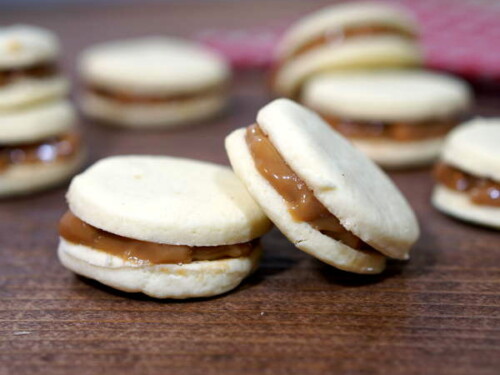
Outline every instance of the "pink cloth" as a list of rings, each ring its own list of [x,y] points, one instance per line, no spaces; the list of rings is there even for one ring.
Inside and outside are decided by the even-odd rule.
[[[444,70],[473,79],[487,79],[500,80],[500,1],[484,2],[470,0],[466,1],[448,0],[403,0],[396,3],[407,8],[416,18],[421,26],[426,65],[431,68]],[[217,50],[227,57],[236,68],[264,68],[269,66],[272,62],[273,51],[283,32],[292,21],[284,20],[280,25],[272,27],[258,27],[254,29],[240,30],[206,30],[196,35],[197,39]]]

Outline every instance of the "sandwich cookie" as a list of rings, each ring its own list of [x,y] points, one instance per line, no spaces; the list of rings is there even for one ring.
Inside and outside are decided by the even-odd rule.
[[[111,124],[129,127],[165,127],[191,123],[212,117],[220,112],[227,104],[230,70],[227,64],[221,57],[199,45],[183,40],[161,37],[146,38],[106,43],[92,47],[84,52],[80,60],[80,69],[86,88],[81,101],[82,108],[88,116]]]
[[[84,159],[85,153],[82,146],[80,136],[75,128],[75,113],[70,103],[66,101],[56,101],[41,104],[12,112],[0,112],[0,197],[24,194],[40,190],[59,183],[71,176],[81,165]]]
[[[393,168],[409,167],[427,164],[433,161],[439,154],[445,135],[462,120],[469,110],[471,103],[471,93],[465,82],[451,76],[421,71],[382,71],[378,72],[355,72],[318,75],[305,85],[303,95],[304,104],[318,112],[330,126],[346,137],[375,161],[384,167]]]
[[[30,26],[17,25],[0,28],[0,111],[21,107],[48,100],[61,98],[68,93],[68,84],[66,79],[59,75],[56,62],[59,51],[58,39],[48,30]]]
[[[298,248],[329,264],[346,271],[369,274],[380,273],[384,269],[386,256],[398,259],[408,259],[410,247],[418,239],[419,229],[413,211],[396,187],[376,165],[311,111],[287,99],[279,99],[269,104],[259,111],[256,124],[235,131],[226,138],[226,147],[233,169],[268,216],[287,238]]]
[[[287,31],[277,49],[276,58],[276,65],[273,73],[272,84],[274,91],[277,95],[295,98],[299,97],[302,84],[312,76],[320,72],[362,68],[401,67],[421,65],[422,56],[417,39],[418,32],[414,20],[402,10],[393,6],[369,2],[334,5],[320,10],[300,20]]]
[[[479,118],[468,122],[457,128],[448,136],[445,142],[440,160],[436,166],[434,172],[437,184],[433,192],[432,201],[437,209],[456,218],[478,224],[500,229],[500,118],[485,119]]]
[[[76,273],[96,280],[104,284],[126,292],[141,292],[156,298],[184,298],[213,296],[233,289],[256,268],[261,252],[258,238],[270,229],[270,222],[231,170],[225,167],[193,160],[153,156],[120,156],[103,159],[72,180],[67,197],[69,209],[60,222],[60,241],[58,256],[63,265]]]

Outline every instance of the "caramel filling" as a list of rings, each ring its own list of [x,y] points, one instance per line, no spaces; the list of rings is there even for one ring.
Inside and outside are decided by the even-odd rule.
[[[249,148],[256,167],[259,172],[283,198],[287,204],[289,213],[295,221],[306,222],[322,233],[355,249],[369,251],[376,251],[376,250],[349,231],[344,228],[336,217],[327,210],[317,199],[305,183],[287,164],[268,138],[257,124],[247,127],[246,136],[246,142]]]
[[[360,25],[341,29],[329,30],[305,43],[294,51],[288,58],[292,58],[303,54],[317,48],[330,44],[336,44],[341,43],[346,40],[364,36],[395,35],[410,39],[415,39],[416,37],[413,33],[390,25]]]
[[[435,177],[438,182],[450,189],[461,192],[466,193],[474,204],[487,206],[500,207],[500,183],[487,178],[476,177],[459,169],[442,162],[441,162],[436,165],[434,172]]]
[[[444,136],[446,134],[459,123],[459,119],[448,119],[429,121],[416,123],[396,122],[364,121],[356,121],[329,116],[321,115],[329,125],[343,135],[349,138],[369,139],[378,138],[384,138],[400,142],[430,139]]]
[[[45,63],[27,67],[6,69],[4,70],[0,70],[0,86],[6,85],[18,79],[25,78],[45,78],[53,76],[57,74],[57,68],[56,64],[52,63]]]
[[[46,163],[69,159],[75,156],[79,150],[81,145],[81,138],[79,134],[75,132],[70,132],[62,135],[49,138],[40,142],[8,146],[4,146],[0,145],[0,173],[14,165],[38,163]]]
[[[158,104],[174,102],[180,102],[190,100],[201,99],[201,98],[223,93],[226,89],[226,87],[210,87],[194,92],[173,94],[161,95],[155,95],[139,94],[122,91],[116,91],[105,88],[94,86],[89,86],[88,89],[91,93],[109,100],[117,101],[123,104]]]
[[[66,211],[59,224],[59,232],[62,238],[69,242],[99,250],[137,264],[183,264],[195,261],[217,260],[227,258],[235,258],[249,256],[252,251],[258,244],[258,240],[231,245],[195,247],[190,246],[163,244],[133,239],[113,234],[89,225],[75,216],[71,211]]]

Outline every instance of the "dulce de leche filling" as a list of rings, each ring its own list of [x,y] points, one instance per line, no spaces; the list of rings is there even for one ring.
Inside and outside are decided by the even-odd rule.
[[[0,174],[11,166],[21,164],[48,163],[73,158],[78,152],[81,145],[81,138],[79,134],[75,132],[69,132],[62,135],[48,138],[42,141],[32,143],[9,146],[4,146],[0,145]]]
[[[458,118],[429,121],[416,123],[400,122],[364,121],[357,121],[338,118],[326,115],[322,115],[325,121],[333,128],[346,137],[356,139],[369,139],[382,138],[400,142],[421,140],[441,137],[446,134],[459,123]]]
[[[357,37],[383,35],[397,35],[409,39],[415,39],[416,37],[413,33],[391,25],[360,25],[338,29],[329,30],[318,36],[310,40],[295,50],[289,57],[290,59],[322,46],[330,44],[337,44],[349,39],[352,39]]]
[[[441,184],[452,190],[464,193],[468,195],[470,199],[474,204],[487,206],[500,207],[500,183],[487,178],[476,177],[459,169],[442,162],[439,162],[434,169],[434,174],[437,181]]]
[[[221,85],[216,87],[209,87],[201,89],[195,92],[181,93],[174,94],[156,95],[140,94],[117,90],[113,90],[93,85],[89,85],[87,89],[92,93],[98,96],[124,104],[161,104],[173,102],[181,102],[183,101],[199,99],[213,95],[222,94],[226,89],[225,85]]]
[[[25,78],[44,78],[54,76],[57,72],[57,67],[55,63],[42,63],[36,65],[25,67],[5,69],[0,71],[0,86],[8,84],[18,79]]]
[[[113,234],[89,225],[75,216],[71,211],[66,211],[59,224],[59,230],[60,236],[70,243],[81,245],[105,252],[131,262],[139,264],[183,264],[198,261],[217,260],[227,258],[235,258],[248,256],[258,246],[258,240],[233,245],[211,246],[196,247],[190,246],[163,244],[133,239]]]
[[[287,204],[289,212],[294,220],[300,222],[306,222],[322,233],[355,249],[369,251],[377,251],[368,244],[342,226],[339,220],[320,203],[306,184],[288,165],[271,142],[258,125],[254,124],[246,129],[246,142],[248,146],[256,167],[259,172],[284,199]]]

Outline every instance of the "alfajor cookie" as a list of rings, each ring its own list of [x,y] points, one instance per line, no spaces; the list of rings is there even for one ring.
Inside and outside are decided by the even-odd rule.
[[[36,27],[19,25],[0,28],[0,111],[23,107],[49,100],[62,98],[68,91],[68,81],[60,75],[58,71],[56,61],[59,51],[59,44],[57,38],[50,31]]]
[[[468,114],[472,100],[470,91],[466,83],[459,79],[447,75],[421,71],[392,71],[386,70],[375,72],[355,72],[319,75],[310,80],[304,87],[302,100],[304,104],[318,112],[330,126],[349,139],[377,163],[387,168],[397,168],[417,166],[430,163],[438,157],[445,135]]]
[[[0,112],[0,197],[30,193],[59,183],[69,178],[82,164],[85,154],[81,141],[81,137],[75,128],[75,111],[69,102],[61,100],[60,101],[48,102],[11,112]]]
[[[270,222],[237,178],[229,168],[199,161],[160,156],[120,156],[103,159],[72,180],[67,196],[69,209],[60,222],[59,258],[63,265],[76,273],[96,280],[104,284],[126,292],[141,292],[156,298],[184,298],[213,296],[233,289],[256,268],[261,251],[258,238],[270,229]]]
[[[329,126],[316,114],[287,99],[279,99],[269,104],[259,111],[255,125],[235,131],[226,138],[226,147],[233,169],[268,216],[287,238],[298,248],[327,263],[346,271],[361,273],[378,273],[384,270],[386,256],[398,259],[407,259],[412,245],[419,235],[418,224],[411,208],[393,183],[376,165]]]
[[[500,118],[485,119],[479,118],[470,121],[456,128],[446,139],[440,160],[437,164],[434,172],[437,184],[433,192],[432,201],[435,207],[443,212],[462,220],[500,229]]]
[[[414,20],[399,8],[386,4],[361,2],[338,4],[324,8],[299,20],[286,31],[277,49],[275,66],[272,79],[272,88],[277,95],[295,98],[299,96],[303,83],[316,74],[321,72],[363,68],[404,67],[421,65],[422,57],[417,38],[418,31]]]
[[[178,39],[162,37],[150,37],[146,38],[111,42],[91,47],[83,53],[80,59],[80,71],[86,87],[81,100],[82,109],[88,116],[110,124],[128,127],[167,127],[175,125],[187,124],[212,117],[220,112],[227,105],[230,70],[227,63],[218,55],[194,43]]]

